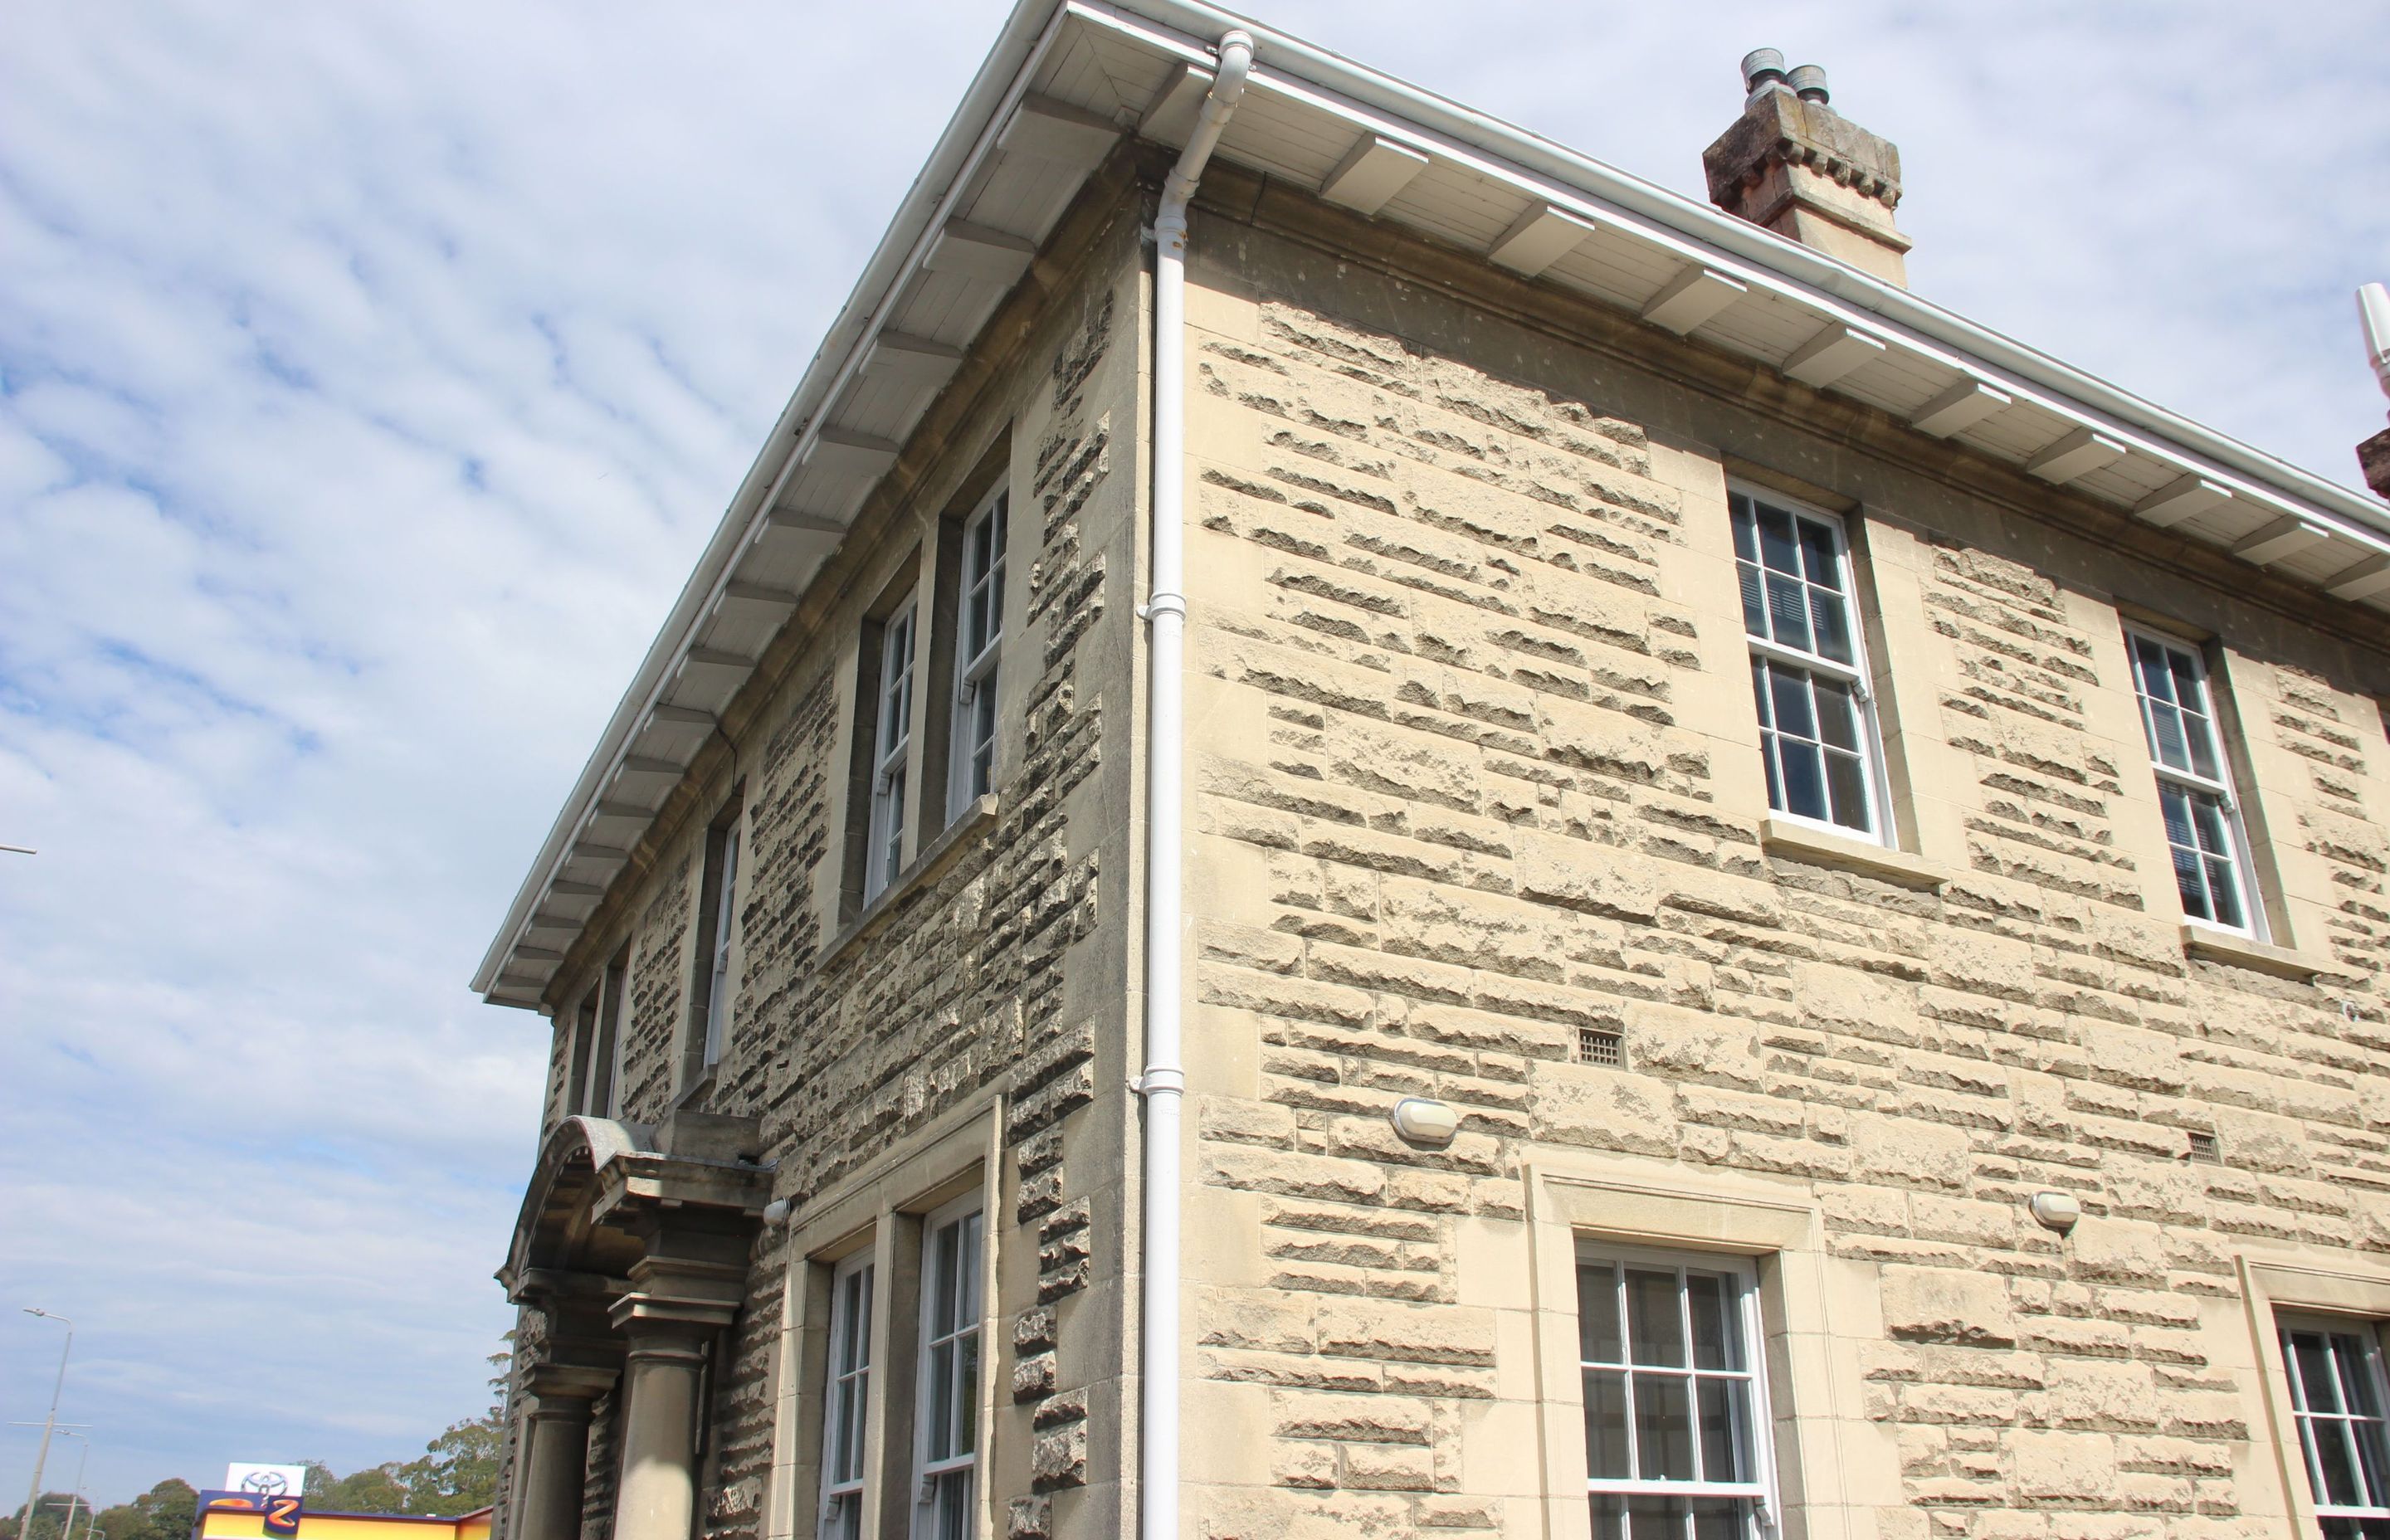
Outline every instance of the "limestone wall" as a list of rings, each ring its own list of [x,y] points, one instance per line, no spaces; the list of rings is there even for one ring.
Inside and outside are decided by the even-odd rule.
[[[1122,1227],[1127,1187],[1120,1150],[1127,1030],[1131,638],[1143,286],[1129,204],[1087,208],[996,321],[785,635],[673,806],[642,871],[611,896],[568,971],[585,981],[619,945],[629,948],[624,1117],[655,1123],[687,1091],[683,1079],[705,828],[735,791],[744,812],[733,1033],[707,1106],[757,1117],[792,1220],[757,1237],[747,1306],[720,1346],[701,1479],[702,1533],[722,1538],[812,1532],[817,1507],[796,1414],[781,1418],[784,1392],[817,1395],[820,1364],[804,1360],[806,1259],[789,1251],[818,1209],[906,1142],[960,1110],[1000,1103],[1004,1205],[987,1215],[998,1281],[985,1370],[998,1389],[985,1466],[996,1524],[1022,1534],[1111,1533],[1117,1527]],[[925,613],[940,520],[969,510],[991,465],[1012,504],[995,804],[859,918],[840,859],[866,810],[847,797],[866,608],[909,571],[922,573]],[[595,1423],[584,1534],[603,1540],[612,1498],[613,1402],[607,1398]],[[943,709],[952,681],[935,676],[925,635],[915,687]],[[917,852],[946,827],[931,808]],[[910,1401],[910,1386],[880,1385],[873,1395]]]
[[[2373,699],[2390,681],[2380,627],[2255,579],[2232,591],[2089,507],[1893,432],[1851,404],[1745,375],[1626,323],[1577,318],[1489,273],[1482,305],[1448,296],[1454,263],[1344,222],[1321,233],[1247,189],[1198,224],[1192,318],[1191,720],[1190,1257],[1189,1512],[1206,1540],[1363,1533],[1584,1534],[1585,1460],[1567,1254],[1580,1232],[1762,1253],[1781,1480],[1794,1534],[2105,1538],[2283,1534],[2286,1497],[2241,1268],[2264,1257],[2390,1278],[2390,1030],[2381,990],[2390,753]],[[1725,500],[1730,469],[1836,499],[1855,529],[1905,856],[1860,866],[1807,844],[1761,841],[1767,810]],[[2281,956],[2187,954],[2118,619],[2135,606],[2219,637]],[[1465,1119],[1448,1151],[1407,1148],[1386,1120],[1402,1095],[1441,1097]],[[2022,1200],[2045,1187],[2078,1195],[2086,1218],[2064,1239],[2030,1221]],[[2217,1136],[2220,1164],[2186,1158],[2192,1130]],[[1622,1033],[1625,1069],[1578,1061]]]

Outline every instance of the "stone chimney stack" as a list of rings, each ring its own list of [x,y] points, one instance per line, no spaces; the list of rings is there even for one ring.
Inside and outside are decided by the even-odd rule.
[[[1894,212],[1901,195],[1897,147],[1853,124],[1831,109],[1825,71],[1813,64],[1788,71],[1778,49],[1759,49],[1745,57],[1741,66],[1748,96],[1742,115],[1703,154],[1710,195],[1717,207],[1905,288],[1905,253],[1912,245],[1895,226]]]

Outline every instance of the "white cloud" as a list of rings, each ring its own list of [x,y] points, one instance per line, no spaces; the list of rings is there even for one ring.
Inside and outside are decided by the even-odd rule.
[[[543,1026],[474,1005],[462,985],[526,860],[756,445],[996,30],[993,6],[401,3],[251,10],[186,3],[124,12],[36,0],[14,8],[0,74],[0,842],[38,844],[38,858],[0,856],[0,1304],[43,1303],[84,1323],[66,1411],[96,1426],[95,1484],[109,1498],[234,1457],[310,1455],[348,1466],[399,1456],[481,1401],[482,1351],[508,1319],[491,1283],[529,1159]],[[2354,36],[2380,24],[2371,0],[2267,9],[2201,4],[1930,10],[1875,4],[1555,8],[1538,0],[1288,0],[1269,20],[1694,194],[1700,149],[1736,110],[1735,58],[1762,43],[1830,66],[1841,107],[1903,145],[1919,290],[2344,481],[2351,444],[2383,421],[2350,323],[2348,292],[2390,247],[2390,125]],[[0,1316],[0,1400],[39,1411],[54,1328]]]

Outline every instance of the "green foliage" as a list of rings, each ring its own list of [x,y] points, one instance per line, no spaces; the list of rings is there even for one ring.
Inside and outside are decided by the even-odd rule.
[[[100,1509],[93,1518],[93,1526],[105,1540],[187,1540],[196,1521],[198,1493],[190,1484],[176,1478],[167,1478],[130,1502]],[[41,1540],[41,1532],[37,1524],[33,1540]],[[82,1540],[82,1527],[79,1521],[77,1540]]]
[[[505,1427],[503,1403],[510,1354],[500,1351],[487,1360],[500,1371],[490,1380],[495,1401],[482,1417],[456,1421],[429,1443],[424,1455],[415,1460],[388,1462],[341,1478],[319,1462],[309,1462],[304,1498],[307,1508],[323,1511],[453,1517],[491,1505],[495,1499]]]
[[[70,1494],[63,1492],[44,1493],[36,1508],[31,1529],[31,1540],[59,1540],[69,1514]],[[0,1540],[19,1540],[23,1528],[23,1511],[20,1508],[0,1521]],[[74,1523],[77,1534],[81,1534],[84,1522],[83,1508],[78,1500],[74,1508]]]

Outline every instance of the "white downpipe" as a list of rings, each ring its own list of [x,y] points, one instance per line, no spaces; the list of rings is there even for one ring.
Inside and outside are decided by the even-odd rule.
[[[1207,161],[1244,89],[1254,46],[1248,32],[1232,29],[1220,39],[1216,74],[1186,148],[1166,179],[1155,225],[1157,250],[1153,344],[1152,521],[1149,597],[1142,612],[1150,626],[1145,1071],[1137,1086],[1145,1098],[1140,1483],[1142,1540],[1178,1540],[1180,1427],[1181,1132],[1185,1077],[1181,1058],[1183,659],[1186,608],[1183,593],[1184,374],[1184,302],[1187,209]]]

